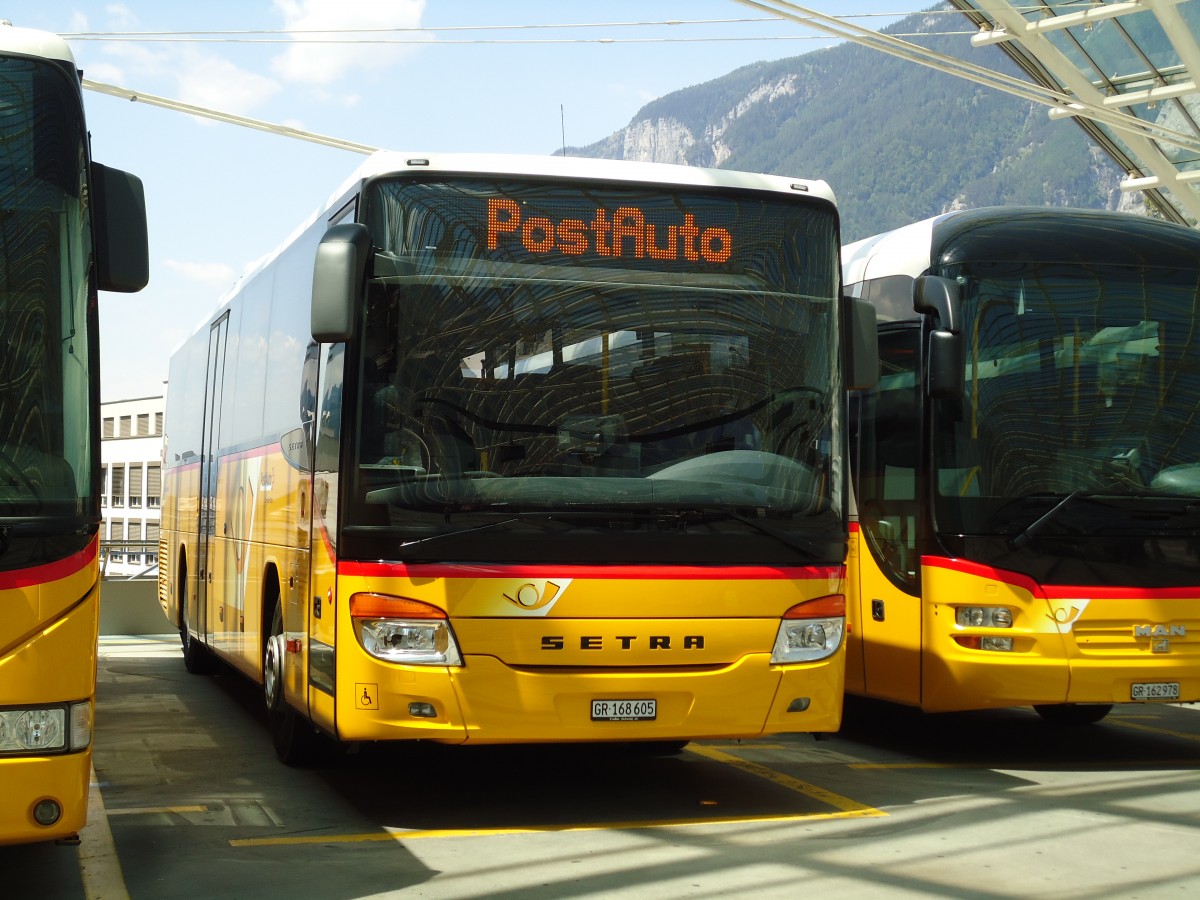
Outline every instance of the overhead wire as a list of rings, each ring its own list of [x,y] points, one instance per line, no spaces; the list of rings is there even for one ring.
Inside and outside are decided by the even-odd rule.
[[[364,43],[421,44],[556,43],[581,42],[631,43],[706,41],[782,40],[824,40],[828,38],[817,35],[781,35],[758,37],[677,38],[659,37],[627,38],[574,38],[561,40],[473,38],[431,41],[427,38],[404,38],[399,35],[429,35],[471,32],[508,32],[547,30],[614,29],[757,24],[792,24],[785,16],[751,17],[685,20],[678,19],[635,21],[436,26],[297,29],[273,29],[71,32],[61,32],[60,36],[70,41],[197,43]],[[840,20],[882,18],[901,19],[917,12],[844,14],[834,17]],[[921,10],[924,15],[960,15],[956,9]],[[957,35],[974,33],[970,31],[957,30],[950,32],[921,32],[922,35],[946,34]],[[372,35],[393,35],[393,37],[363,37]]]

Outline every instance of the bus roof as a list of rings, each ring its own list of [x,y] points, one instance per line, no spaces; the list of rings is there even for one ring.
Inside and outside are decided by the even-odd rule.
[[[682,165],[575,157],[470,153],[412,153],[393,151],[378,151],[367,158],[346,180],[330,199],[329,208],[357,184],[367,179],[392,174],[421,174],[430,172],[479,175],[508,175],[528,177],[592,178],[611,182],[660,184],[684,187],[714,187],[799,193],[834,203],[834,193],[825,181]]]
[[[43,58],[63,62],[74,68],[75,60],[67,42],[57,35],[52,33],[13,26],[9,20],[0,20],[0,53]]]
[[[836,204],[834,192],[825,181],[746,172],[669,164],[574,157],[472,153],[432,153],[377,151],[366,158],[330,196],[326,203],[307,217],[272,251],[251,264],[218,301],[218,309],[241,289],[244,283],[267,266],[319,218],[343,207],[349,197],[368,179],[396,174],[426,175],[430,173],[461,175],[565,178],[589,178],[611,183],[666,185],[672,187],[708,187],[771,191],[814,198]]]
[[[844,284],[850,285],[887,276],[904,275],[915,279],[935,265],[951,264],[963,255],[975,259],[1100,263],[1131,265],[1168,265],[1191,264],[1200,248],[1200,232],[1182,225],[1135,214],[1107,210],[1012,206],[956,210],[845,245],[842,250]]]

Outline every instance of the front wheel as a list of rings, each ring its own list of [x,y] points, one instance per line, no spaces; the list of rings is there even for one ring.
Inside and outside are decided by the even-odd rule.
[[[263,692],[269,726],[275,751],[280,761],[291,766],[311,765],[323,761],[331,752],[331,743],[316,731],[310,723],[288,704],[284,696],[284,661],[286,650],[286,639],[284,635],[281,604],[276,600],[273,610],[270,633],[264,648],[263,667]]]
[[[1034,709],[1047,723],[1058,726],[1080,726],[1093,724],[1102,720],[1113,708],[1113,704],[1053,704],[1049,705],[1034,705]]]
[[[213,668],[213,659],[206,645],[192,637],[187,610],[186,583],[186,570],[181,570],[179,582],[181,584],[179,604],[180,612],[180,625],[179,630],[183,657],[185,668],[189,673],[198,675],[209,674]]]

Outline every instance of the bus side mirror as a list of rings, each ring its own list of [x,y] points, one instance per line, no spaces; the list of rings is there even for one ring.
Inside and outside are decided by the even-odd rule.
[[[964,353],[963,336],[958,332],[961,315],[959,286],[954,280],[937,276],[922,276],[914,282],[914,310],[919,313],[937,315],[937,326],[930,331],[927,351],[927,373],[926,390],[929,397],[935,399],[952,399],[961,396],[964,383]]]
[[[341,223],[330,228],[322,238],[317,248],[314,269],[311,308],[311,333],[315,341],[326,343],[346,341],[354,336],[357,317],[355,313],[362,291],[371,254],[371,241],[368,229],[362,223]]]
[[[93,224],[95,231],[97,286],[101,290],[128,293],[140,291],[147,285],[149,276],[147,216],[142,181],[126,172],[96,163],[91,164],[91,185],[93,201]]]
[[[874,387],[878,382],[879,362],[876,311],[874,305],[867,300],[846,296],[843,300],[846,311],[847,358],[846,375],[846,390],[866,390]]]

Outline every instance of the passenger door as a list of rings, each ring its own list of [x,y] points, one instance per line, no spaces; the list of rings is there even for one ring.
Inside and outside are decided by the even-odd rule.
[[[857,552],[850,559],[852,583],[857,584],[854,613],[863,663],[862,681],[867,695],[912,705],[921,703],[922,600],[918,547],[920,462],[922,458],[919,328],[909,327],[880,333],[881,376],[877,387],[859,396],[860,412],[854,480],[860,531]]]
[[[188,610],[187,620],[201,643],[212,645],[213,628],[209,611],[219,606],[220,599],[210,597],[214,592],[212,557],[216,531],[216,504],[218,475],[217,452],[220,447],[221,406],[224,389],[226,350],[229,328],[229,312],[225,311],[210,327],[201,441],[199,478],[200,492],[196,570],[197,576],[196,607]]]

